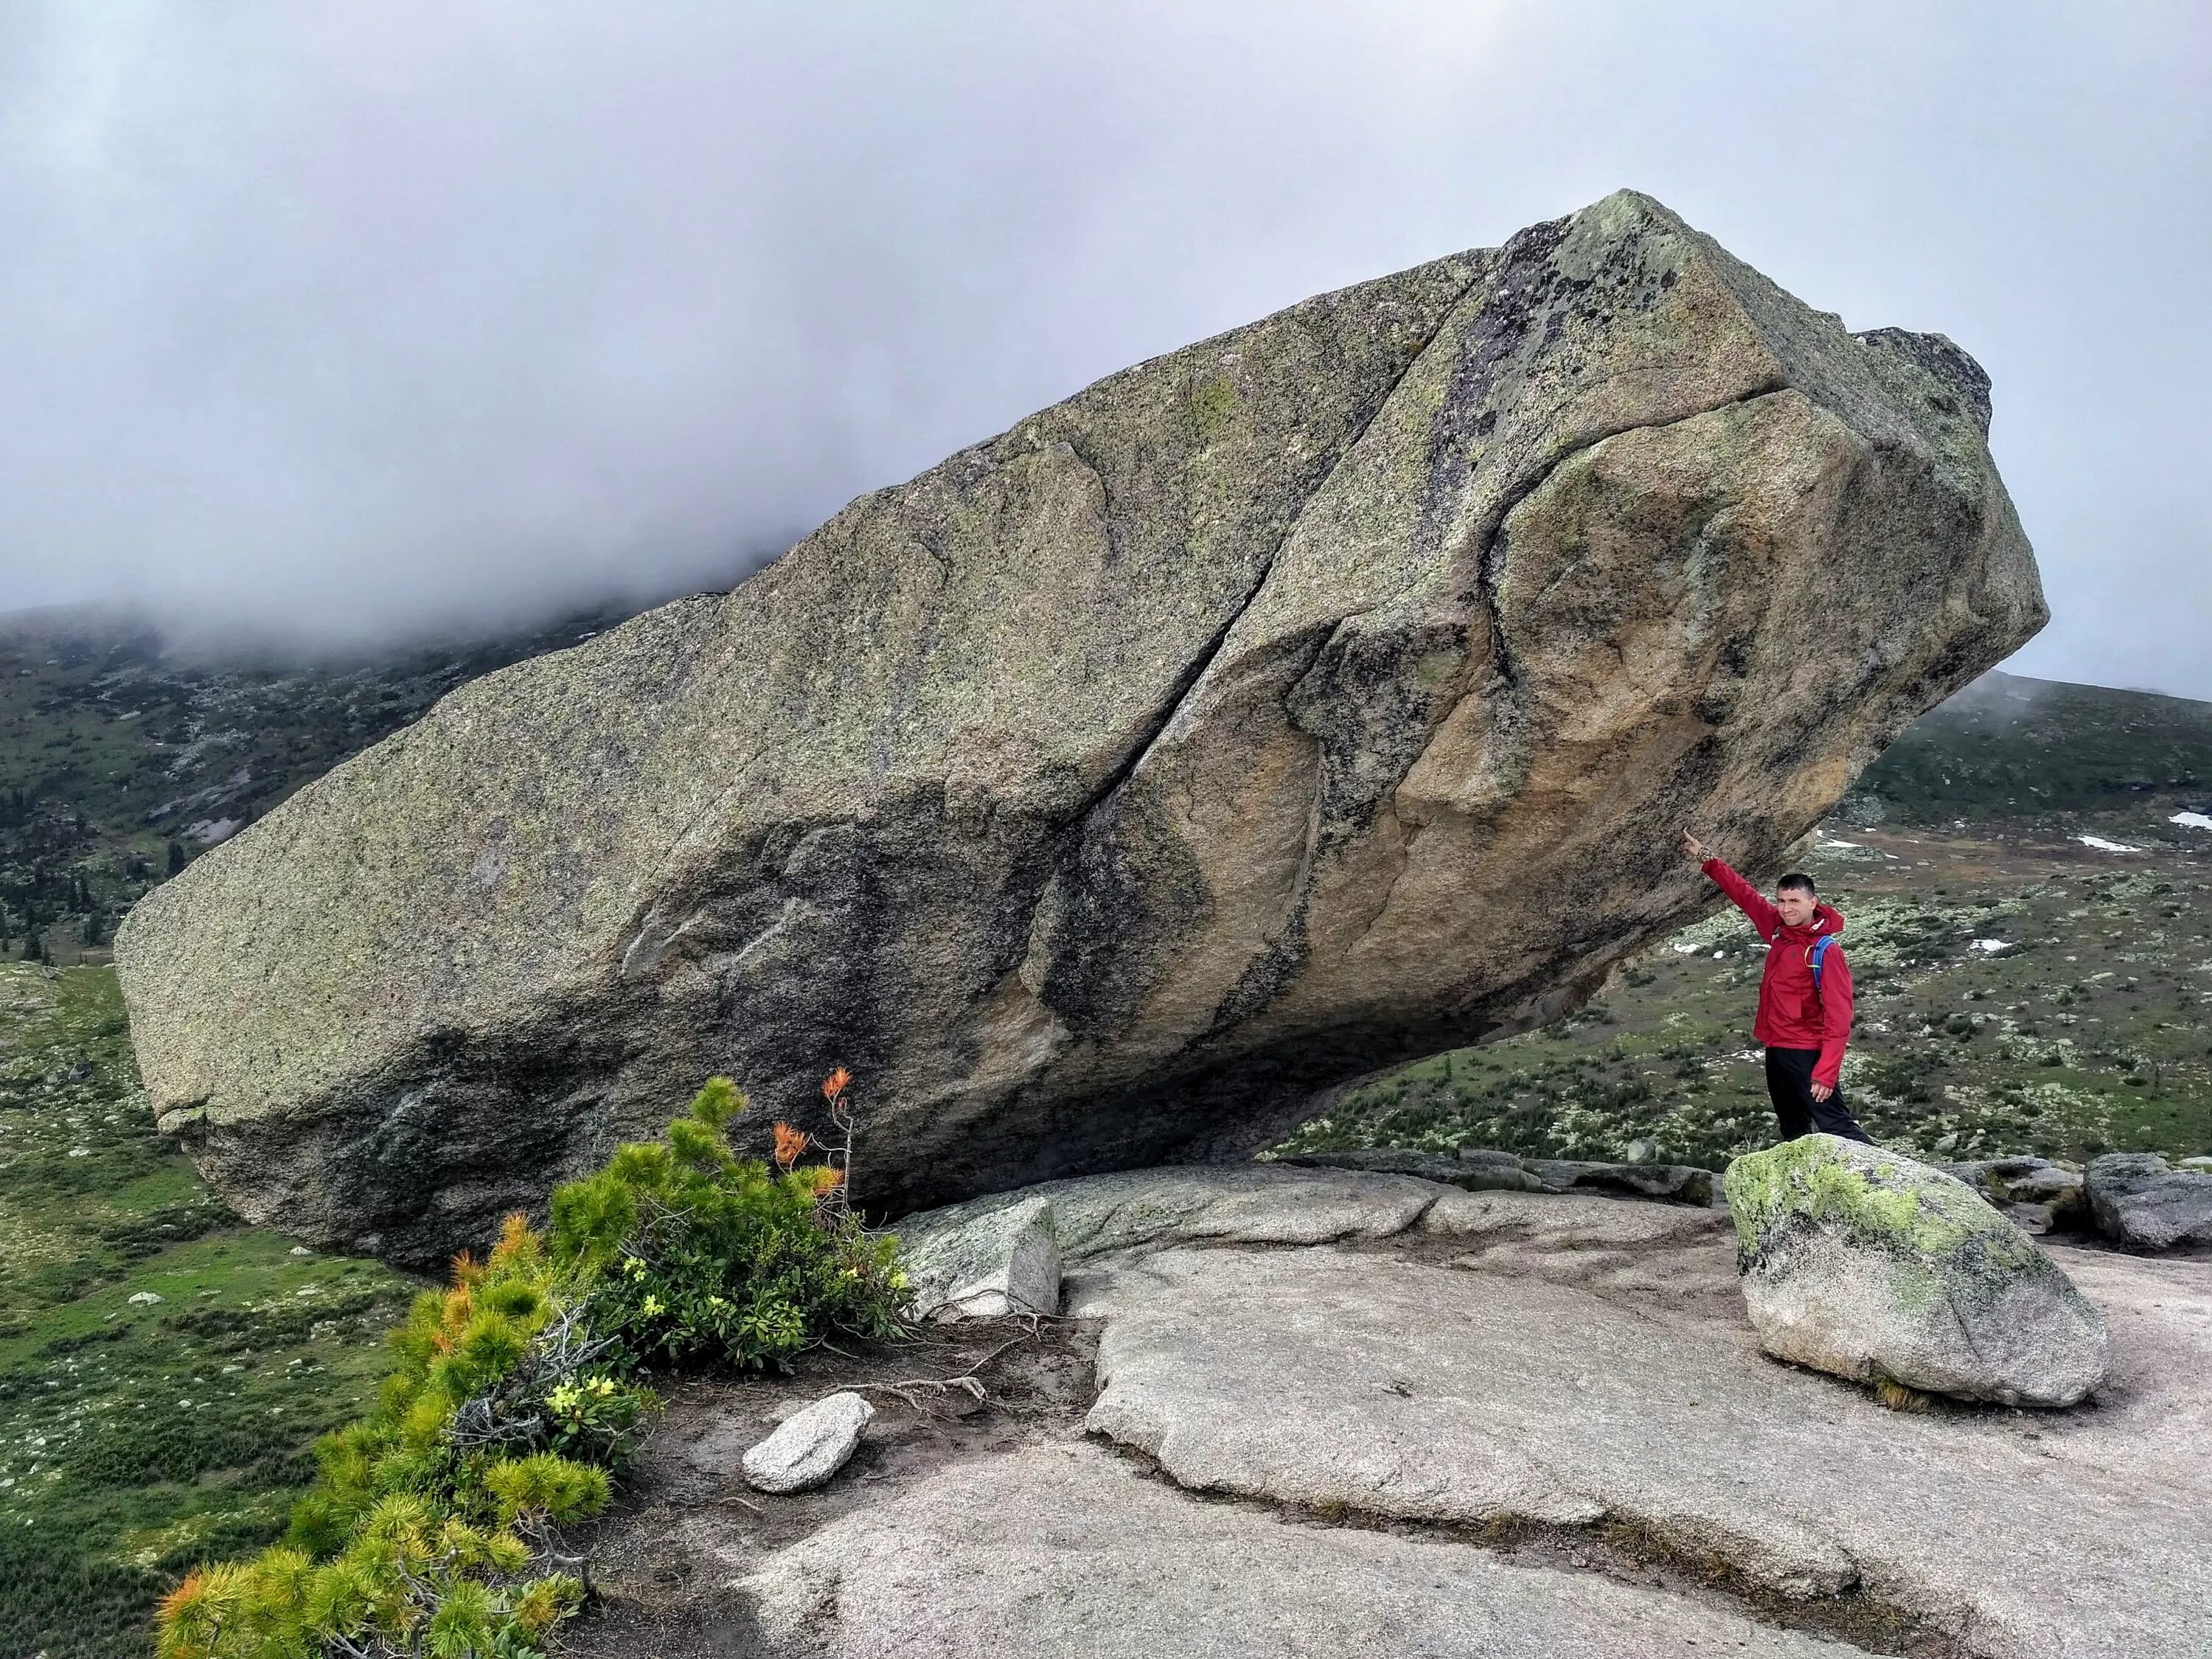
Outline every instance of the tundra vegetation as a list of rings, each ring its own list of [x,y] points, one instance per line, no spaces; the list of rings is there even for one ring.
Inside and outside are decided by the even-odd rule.
[[[843,1164],[801,1163],[811,1146],[786,1129],[774,1164],[733,1157],[722,1130],[745,1103],[727,1079],[712,1079],[659,1142],[623,1146],[601,1172],[558,1190],[545,1232],[514,1217],[485,1261],[458,1260],[444,1290],[421,1289],[376,1263],[317,1255],[235,1220],[147,1125],[111,971],[0,967],[0,1099],[5,1102],[0,1170],[0,1644],[59,1659],[145,1652],[162,1592],[160,1651],[175,1656],[393,1651],[525,1653],[579,1602],[583,1568],[561,1548],[560,1526],[603,1503],[652,1401],[643,1377],[652,1364],[771,1367],[833,1333],[878,1336],[896,1329],[904,1293],[890,1239],[872,1237],[842,1205]]]
[[[1984,825],[1945,836],[1884,827],[1825,832],[1806,861],[1849,921],[1843,940],[1856,984],[1856,1022],[1843,1076],[1855,1114],[1883,1146],[1934,1162],[2027,1152],[2075,1164],[2108,1151],[2152,1151],[2179,1158],[2212,1150],[2212,1049],[2203,1015],[2212,988],[2212,878],[2195,853],[2128,829],[2141,853],[2115,855],[2052,836]],[[1599,999],[1560,1022],[1509,1041],[1437,1055],[1348,1091],[1280,1150],[1313,1152],[1370,1146],[1497,1146],[1529,1156],[1639,1159],[1723,1168],[1732,1157],[1770,1144],[1773,1117],[1749,1028],[1765,949],[1733,908],[1717,913],[1621,970]]]
[[[252,1550],[282,1530],[289,1507],[313,1468],[311,1443],[372,1398],[380,1365],[377,1339],[404,1305],[410,1282],[377,1263],[311,1255],[271,1231],[240,1225],[173,1148],[154,1135],[132,1066],[120,998],[108,969],[46,969],[16,962],[0,966],[0,1651],[70,1659],[143,1651],[152,1601],[195,1560]]]

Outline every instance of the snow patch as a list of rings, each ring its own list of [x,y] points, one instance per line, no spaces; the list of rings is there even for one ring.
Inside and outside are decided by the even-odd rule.
[[[2094,836],[2084,834],[2074,838],[2080,842],[2093,848],[2118,854],[2132,854],[2143,850]]]
[[[2173,813],[2167,821],[2173,824],[2185,827],[2212,830],[2212,816],[2199,812],[2185,811]]]
[[[1998,952],[2008,948],[2008,942],[1991,939],[1978,939],[1971,941],[1970,949],[1992,953]]]

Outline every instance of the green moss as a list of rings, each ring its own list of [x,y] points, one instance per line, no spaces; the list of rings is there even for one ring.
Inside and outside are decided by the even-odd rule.
[[[1225,432],[1242,408],[1242,401],[1233,384],[1224,376],[1217,376],[1194,385],[1188,397],[1188,405],[1196,435],[1201,444],[1212,444]]]
[[[1723,1181],[1744,1256],[1753,1258],[1794,1217],[1831,1227],[1912,1261],[1955,1259],[1969,1254],[1994,1267],[2025,1266],[2035,1257],[2033,1245],[1997,1212],[1957,1181],[1908,1162],[1887,1163],[1827,1135],[1811,1135],[1734,1161]],[[1901,1295],[1913,1287],[1901,1283]]]

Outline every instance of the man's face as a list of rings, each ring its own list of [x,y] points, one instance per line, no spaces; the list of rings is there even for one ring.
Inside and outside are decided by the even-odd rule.
[[[1800,888],[1778,888],[1773,902],[1784,924],[1792,927],[1803,927],[1813,920],[1818,902],[1815,896]]]

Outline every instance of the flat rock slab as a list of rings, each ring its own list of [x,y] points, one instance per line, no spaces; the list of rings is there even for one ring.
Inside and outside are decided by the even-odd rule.
[[[2069,1249],[2055,1254],[2108,1321],[2116,1368],[2094,1406],[2059,1413],[1942,1405],[1923,1416],[1883,1412],[1861,1388],[1765,1358],[1743,1316],[1733,1228],[1723,1212],[1612,1198],[1458,1189],[1392,1176],[1273,1168],[1182,1168],[1054,1183],[902,1223],[902,1234],[950,1252],[1048,1210],[1067,1255],[1066,1312],[1039,1340],[1097,1344],[1097,1367],[1068,1360],[1044,1395],[994,1370],[1009,1407],[936,1423],[889,1403],[857,1480],[755,1509],[719,1507],[712,1480],[738,1441],[720,1427],[648,1452],[666,1514],[614,1516],[602,1544],[619,1609],[579,1626],[578,1651],[607,1659],[845,1656],[1530,1656],[1938,1654],[1967,1659],[2203,1659],[2212,1493],[2212,1289],[2198,1264]],[[933,1340],[972,1343],[967,1357],[881,1375],[942,1374],[974,1362],[986,1339],[952,1328]],[[758,1423],[768,1384],[754,1382],[731,1422]]]
[[[1094,1447],[1064,1443],[1007,1455],[935,1475],[886,1505],[848,1515],[772,1559],[738,1585],[752,1597],[761,1632],[780,1650],[832,1652],[848,1658],[1024,1655],[1049,1659],[1280,1659],[1284,1656],[1406,1659],[1637,1659],[1726,1654],[1786,1659],[1848,1659],[1860,1650],[1762,1626],[1704,1601],[1588,1575],[1515,1565],[1452,1541],[1297,1524],[1246,1507],[1196,1504]]]
[[[908,1257],[927,1263],[969,1260],[981,1243],[1005,1232],[1038,1200],[1048,1202],[1063,1263],[1072,1265],[1115,1252],[1195,1241],[1289,1245],[1391,1237],[1412,1227],[1448,1193],[1435,1182],[1401,1176],[1252,1164],[1174,1167],[1051,1182],[909,1217],[894,1224]]]
[[[1463,1148],[1450,1153],[1396,1148],[1369,1148],[1292,1155],[1279,1161],[1292,1167],[1337,1168],[1364,1172],[1402,1174],[1471,1190],[1616,1193],[1621,1195],[1711,1206],[1718,1186],[1711,1170],[1690,1166],[1553,1159],[1527,1160],[1496,1149]]]
[[[1620,1523],[1666,1547],[1724,1560],[1755,1583],[1792,1595],[1855,1592],[1956,1632],[1964,1652],[2001,1659],[2136,1659],[2202,1655],[2212,1567],[2205,1516],[2212,1514],[2212,1291],[2185,1266],[2066,1250],[2063,1265],[2112,1321],[2116,1370],[2098,1408],[2065,1415],[1952,1407],[1921,1417],[1885,1412],[1861,1389],[1769,1361],[1723,1291],[1729,1243],[1710,1218],[1653,1206],[1645,1213],[1669,1225],[1606,1227],[1592,1210],[1633,1212],[1646,1206],[1500,1193],[1459,1194],[1432,1205],[1401,1247],[1267,1250],[1182,1247],[1101,1261],[1071,1285],[1069,1310],[1104,1319],[1092,1431],[1151,1455],[1176,1481],[1195,1489],[1436,1522]]]

